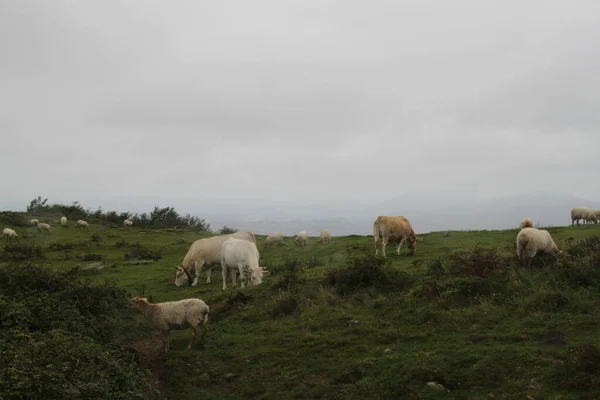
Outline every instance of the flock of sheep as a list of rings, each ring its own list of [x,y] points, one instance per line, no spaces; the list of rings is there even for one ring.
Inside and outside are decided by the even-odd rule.
[[[248,284],[261,285],[263,277],[271,275],[269,271],[260,267],[260,257],[254,234],[250,232],[237,232],[196,240],[190,247],[180,265],[176,267],[175,286],[185,285],[195,286],[202,272],[206,273],[206,283],[211,283],[212,266],[221,265],[223,285],[221,289],[226,290],[226,280],[229,273],[233,289],[236,288],[237,275],[239,271],[242,289]],[[210,308],[202,299],[192,298],[175,301],[152,304],[145,298],[136,296],[131,301],[128,307],[139,310],[146,317],[151,328],[161,332],[165,352],[169,351],[169,330],[192,329],[192,337],[187,347],[189,350],[196,339],[196,328],[200,327],[202,331],[200,342],[204,341]],[[410,252],[414,254],[418,242],[423,240],[417,236],[408,219],[402,216],[378,216],[373,223],[373,234],[375,242],[375,255],[379,255],[380,247],[386,258],[386,246],[392,237],[399,243],[395,252],[399,255],[402,244],[407,243]],[[530,267],[532,260],[538,253],[542,252],[556,256],[560,251],[548,231],[535,228],[531,219],[525,217],[520,224],[520,230],[516,237],[517,255],[521,265]],[[600,222],[600,210],[581,207],[571,209],[572,225],[582,219],[585,224]],[[264,243],[264,249],[276,245],[283,245],[283,235],[278,232],[268,236]],[[308,234],[305,230],[297,235],[294,243],[298,246],[307,246]],[[37,227],[38,231],[50,231],[50,225],[32,218],[28,223]],[[320,242],[329,243],[331,239],[330,231],[322,230],[320,234]],[[6,227],[2,234],[7,238],[18,238],[17,232]],[[89,224],[83,220],[77,220],[76,227],[89,229]],[[133,222],[127,219],[123,222],[123,226],[132,226]],[[67,226],[66,216],[60,219],[61,226]]]
[[[29,225],[37,227],[38,232],[51,232],[51,226],[46,223],[40,223],[38,219],[32,219],[28,221]],[[3,237],[7,240],[18,240],[19,236],[15,230],[8,228],[3,228]],[[90,229],[88,222],[80,219],[76,221],[76,227],[82,229]],[[68,219],[64,216],[60,218],[60,223],[62,227],[68,227]],[[123,221],[123,226],[132,226],[133,222],[128,219]]]

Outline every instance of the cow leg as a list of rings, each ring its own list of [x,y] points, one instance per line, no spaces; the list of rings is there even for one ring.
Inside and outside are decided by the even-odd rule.
[[[398,247],[397,248],[397,255],[400,255],[400,250],[402,246],[407,239],[408,238],[403,238],[399,243]]]
[[[228,267],[226,265],[222,265],[222,279],[223,283],[222,290],[226,290],[226,280]]]
[[[232,283],[232,287],[234,290],[237,286],[236,277],[237,279],[237,272],[238,270],[234,268],[231,268],[230,271],[230,276]]]
[[[207,280],[206,279],[206,283],[210,283],[211,282],[212,266],[211,264],[210,266],[209,266],[205,268]]]
[[[195,276],[191,285],[192,286],[196,286],[198,282],[198,279],[203,268],[204,262],[205,261],[196,261],[194,265],[195,265]]]
[[[239,263],[238,268],[240,274],[241,286],[242,289],[245,288],[245,280],[244,265]],[[236,272],[237,274],[237,271]]]
[[[386,253],[386,249],[389,238],[390,237],[383,237],[382,240],[382,250],[384,258],[387,258]]]

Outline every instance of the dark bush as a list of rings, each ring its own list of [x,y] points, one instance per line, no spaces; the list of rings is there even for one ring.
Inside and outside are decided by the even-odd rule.
[[[124,351],[121,345],[125,335],[130,329],[125,306],[128,300],[125,290],[112,285],[91,286],[88,282],[79,281],[77,269],[60,272],[34,265],[14,264],[0,267],[0,362],[0,398],[11,399],[55,399],[78,398],[119,399],[139,399],[158,398],[158,393],[153,389],[149,375],[141,372],[133,361],[132,354]]]
[[[486,278],[493,274],[505,270],[508,265],[508,260],[500,256],[495,250],[482,248],[476,248],[472,250],[458,250],[450,253],[444,260],[445,267],[450,274],[456,276],[464,276]]]
[[[225,225],[219,230],[219,234],[232,234],[238,232],[238,230],[233,228],[228,227]]]
[[[330,270],[326,276],[325,283],[330,286],[335,286],[338,294],[343,295],[349,294],[361,289],[373,287],[382,290],[389,290],[400,291],[410,286],[412,282],[412,278],[407,274],[402,271],[385,266],[386,259],[374,256],[367,248],[362,247],[359,252],[353,254],[352,249],[348,249],[347,263],[347,267],[343,268],[338,268]]]
[[[90,239],[91,242],[94,242],[99,243],[101,241],[101,237],[97,234],[93,234]]]
[[[119,248],[123,248],[128,246],[130,244],[124,240],[119,240],[121,241],[116,242],[115,247]]]
[[[137,243],[131,246],[133,247],[124,255],[125,260],[134,259],[139,259],[137,260],[147,259],[158,260],[162,258],[162,256],[159,251],[154,251],[147,248],[139,243]]]
[[[0,222],[4,225],[8,227],[27,227],[31,226],[27,223],[26,217],[23,214],[14,212],[0,212]]]
[[[89,254],[85,254],[79,257],[83,261],[101,261],[103,257],[101,254],[95,254],[91,253]]]
[[[41,260],[45,259],[42,248],[31,244],[10,244],[5,246],[4,251],[0,255],[0,260],[5,261],[14,261],[19,262],[31,260]]]

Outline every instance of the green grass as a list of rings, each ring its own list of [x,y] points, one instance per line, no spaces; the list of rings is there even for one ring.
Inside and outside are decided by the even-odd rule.
[[[557,267],[538,260],[530,271],[516,268],[514,257],[517,229],[501,231],[435,232],[423,235],[415,255],[408,255],[406,246],[397,257],[394,245],[388,245],[386,271],[397,287],[381,286],[358,288],[343,296],[326,283],[329,272],[336,268],[346,268],[350,250],[354,257],[375,252],[372,236],[333,237],[331,244],[318,244],[318,238],[310,237],[307,247],[295,247],[293,236],[285,239],[287,247],[263,248],[264,236],[257,236],[262,265],[273,272],[262,285],[243,289],[255,299],[225,318],[209,320],[206,344],[185,352],[189,331],[171,331],[171,352],[164,362],[169,384],[177,399],[355,399],[427,398],[468,399],[500,398],[505,399],[591,399],[600,397],[600,358],[596,360],[592,351],[578,350],[577,346],[588,344],[600,347],[598,302],[600,277],[594,274],[595,253],[586,259],[568,256]],[[39,233],[33,228],[16,228],[23,240],[41,247],[50,268],[65,269],[98,261],[83,261],[100,257],[106,268],[81,274],[99,283],[114,279],[132,294],[150,297],[153,303],[199,296],[213,307],[235,293],[229,288],[223,293],[220,267],[214,267],[210,285],[202,275],[196,288],[174,286],[175,269],[194,240],[211,235],[191,232],[130,228],[109,228],[92,224],[90,232],[53,225],[51,233]],[[465,266],[473,257],[473,248],[492,249],[506,268],[487,277],[469,277]],[[600,226],[549,228],[559,248],[569,248],[581,240],[600,235]],[[150,264],[131,265],[126,257],[136,242],[161,257]],[[269,314],[280,298],[295,298],[300,311],[274,319]],[[131,336],[139,339],[152,337],[140,315],[131,313],[140,323]],[[303,281],[285,286],[277,282],[293,268]],[[445,386],[442,393],[425,385],[432,380]],[[456,255],[455,250],[469,250],[467,255]],[[452,257],[460,257],[451,265]]]

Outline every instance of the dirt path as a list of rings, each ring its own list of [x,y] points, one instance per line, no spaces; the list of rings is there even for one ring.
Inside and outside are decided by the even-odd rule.
[[[161,392],[162,396],[167,400],[176,399],[176,394],[174,389],[169,382],[169,374],[166,368],[166,356],[163,350],[162,340],[158,339],[144,339],[131,343],[131,345],[136,351],[139,356],[141,367],[149,370],[154,378],[158,381],[157,389]]]

